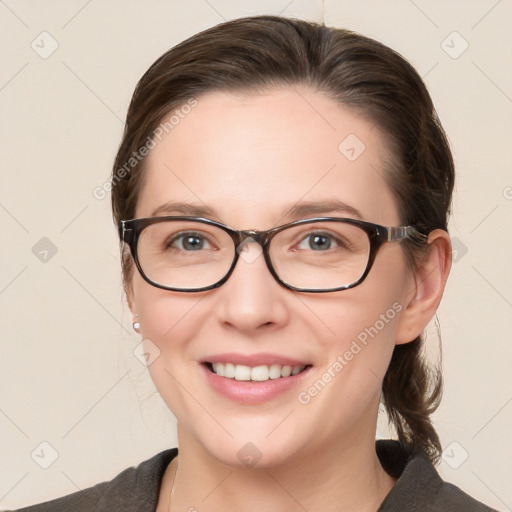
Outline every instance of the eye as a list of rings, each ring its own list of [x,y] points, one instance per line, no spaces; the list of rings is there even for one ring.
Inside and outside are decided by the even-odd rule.
[[[326,251],[334,247],[339,246],[338,240],[330,234],[326,233],[317,232],[308,234],[296,247],[301,250]]]
[[[190,232],[181,233],[172,237],[166,245],[167,247],[171,247],[179,250],[186,251],[198,251],[212,248],[212,246],[206,237],[198,233]]]

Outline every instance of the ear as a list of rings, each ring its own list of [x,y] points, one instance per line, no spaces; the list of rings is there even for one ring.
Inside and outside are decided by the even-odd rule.
[[[451,244],[449,235],[445,230],[437,229],[428,234],[428,248],[412,273],[410,290],[405,294],[404,305],[398,326],[396,344],[403,344],[411,341],[421,334],[436,312],[442,297],[451,266],[452,260]]]

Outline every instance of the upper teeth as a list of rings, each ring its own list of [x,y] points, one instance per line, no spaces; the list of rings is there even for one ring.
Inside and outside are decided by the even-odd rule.
[[[242,365],[235,365],[231,363],[212,363],[213,371],[218,375],[224,377],[242,381],[247,381],[251,380],[256,381],[265,381],[269,379],[276,379],[282,377],[288,377],[299,373],[306,367],[303,365],[292,366],[288,365],[281,366],[277,364],[269,365],[264,365],[253,367]]]

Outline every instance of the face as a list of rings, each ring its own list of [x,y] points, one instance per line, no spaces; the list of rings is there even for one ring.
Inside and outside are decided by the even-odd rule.
[[[335,453],[355,447],[362,439],[374,436],[381,384],[394,348],[402,310],[411,290],[411,279],[400,243],[384,243],[365,282],[350,290],[322,294],[300,293],[283,288],[270,274],[256,244],[246,245],[247,258],[240,258],[230,279],[218,289],[195,293],[170,292],[147,284],[135,269],[129,295],[132,311],[137,313],[144,342],[161,353],[148,368],[158,390],[178,421],[180,443],[189,443],[197,452],[232,466],[242,466],[244,454],[261,457],[258,464],[266,467],[293,461],[300,456],[321,451]],[[358,218],[387,226],[400,226],[397,205],[383,178],[389,155],[377,128],[320,93],[305,89],[279,89],[241,97],[216,91],[196,98],[199,104],[152,149],[146,161],[145,175],[135,217],[153,217],[156,209],[168,203],[181,203],[181,209],[160,209],[158,216],[193,214],[193,208],[208,208],[208,217],[236,229],[264,230],[302,218],[325,216]],[[215,361],[256,366],[268,364],[307,366],[300,374],[262,382],[243,382],[213,375],[205,362]],[[348,208],[333,209],[332,202],[347,204]],[[285,212],[295,205],[303,209],[293,214]]]

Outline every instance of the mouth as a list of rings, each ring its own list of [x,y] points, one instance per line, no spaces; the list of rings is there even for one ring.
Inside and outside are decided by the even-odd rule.
[[[270,380],[285,379],[302,373],[312,367],[312,364],[300,365],[284,365],[276,364],[252,366],[231,363],[229,362],[204,362],[203,365],[212,373],[220,377],[240,381],[264,382]]]
[[[235,402],[248,405],[260,405],[277,399],[281,396],[289,398],[289,393],[295,389],[304,387],[309,374],[313,371],[313,365],[302,361],[266,354],[261,354],[256,356],[224,355],[219,354],[201,362],[200,367],[207,383],[216,394]]]

